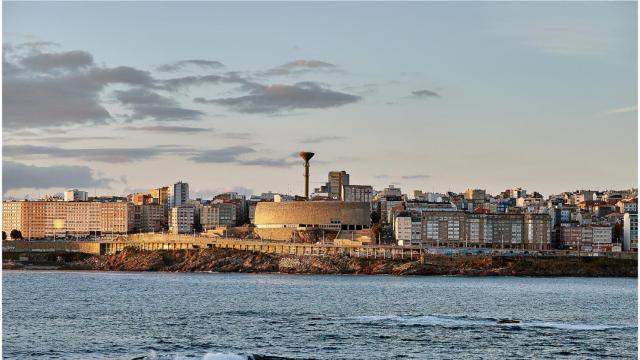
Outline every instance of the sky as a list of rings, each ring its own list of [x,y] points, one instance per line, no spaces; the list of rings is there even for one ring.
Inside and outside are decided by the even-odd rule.
[[[266,3],[155,3],[3,2],[3,198],[39,197],[74,187],[90,193],[124,195],[181,181],[189,182],[192,199],[231,190],[250,195],[268,191],[303,194],[302,161],[295,155],[302,150],[317,153],[311,161],[311,188],[322,185],[330,170],[347,170],[352,184],[368,184],[379,190],[393,183],[409,194],[415,189],[440,192],[482,188],[493,194],[515,186],[547,194],[580,189],[624,189],[637,185],[638,160],[637,65],[637,2],[582,2]]]

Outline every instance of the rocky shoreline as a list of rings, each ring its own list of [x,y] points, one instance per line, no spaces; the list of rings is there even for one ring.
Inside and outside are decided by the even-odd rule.
[[[637,277],[637,261],[627,259],[593,258],[577,258],[491,257],[475,256],[463,257],[429,256],[424,262],[407,260],[362,259],[343,256],[301,256],[255,253],[229,249],[213,249],[166,251],[143,251],[132,249],[127,249],[116,254],[99,256],[93,256],[78,260],[63,262],[52,268],[63,270],[130,271],[205,272],[272,273],[305,274],[350,274],[427,275],[492,276],[573,276],[596,277]],[[32,264],[31,267],[15,263],[11,264],[4,263],[3,269],[37,269],[45,264]]]

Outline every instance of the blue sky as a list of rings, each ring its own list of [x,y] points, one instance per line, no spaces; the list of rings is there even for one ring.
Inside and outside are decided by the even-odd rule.
[[[348,170],[353,183],[370,184],[380,188],[393,182],[405,190],[458,191],[475,186],[495,192],[518,185],[547,194],[580,188],[625,188],[637,184],[637,6],[636,2],[492,3],[3,3],[4,59],[15,68],[4,65],[3,140],[4,196],[36,196],[70,187],[84,187],[97,192],[122,194],[185,179],[194,193],[209,194],[224,190],[302,192],[301,165],[291,154],[307,148],[318,153],[312,162],[312,186],[325,181],[328,170]],[[173,67],[175,71],[160,71],[162,66],[186,60],[200,60]],[[171,88],[172,80],[190,78],[192,83]],[[47,173],[60,175],[46,180],[26,181]]]

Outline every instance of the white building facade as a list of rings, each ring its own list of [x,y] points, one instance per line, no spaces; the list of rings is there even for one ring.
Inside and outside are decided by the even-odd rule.
[[[171,208],[169,216],[169,232],[176,234],[192,233],[194,229],[194,216],[195,212],[193,206],[180,206]]]

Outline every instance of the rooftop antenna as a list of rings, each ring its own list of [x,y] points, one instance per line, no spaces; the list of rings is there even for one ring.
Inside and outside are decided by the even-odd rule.
[[[304,151],[299,153],[299,156],[303,159],[304,163],[304,180],[305,198],[309,199],[309,162],[311,158],[316,154],[312,152],[304,152]]]

